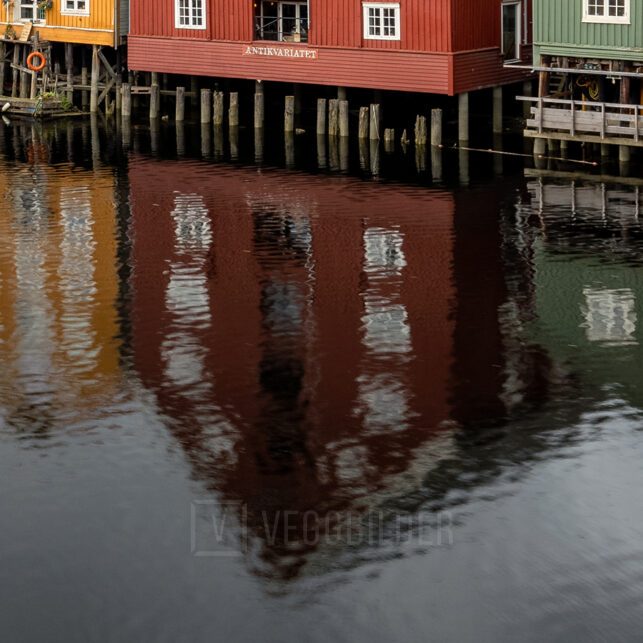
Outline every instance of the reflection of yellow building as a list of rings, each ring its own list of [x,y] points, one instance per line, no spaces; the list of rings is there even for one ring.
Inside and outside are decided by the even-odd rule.
[[[50,9],[39,9],[39,0],[11,0],[6,4],[0,5],[4,25],[12,24],[18,36],[26,24],[33,23],[39,34],[41,40],[82,44],[92,44],[110,46],[117,46],[121,38],[127,34],[128,10],[128,0],[53,0]]]
[[[3,243],[0,253],[0,357],[3,367],[0,377],[0,391],[9,397],[1,403],[6,408],[35,408],[39,416],[44,407],[55,405],[89,409],[97,405],[97,399],[112,395],[118,378],[119,358],[118,322],[116,307],[118,292],[116,229],[114,197],[115,180],[110,170],[92,172],[52,167],[37,161],[34,165],[13,165],[2,168],[0,175],[0,196],[2,203],[0,227]]]

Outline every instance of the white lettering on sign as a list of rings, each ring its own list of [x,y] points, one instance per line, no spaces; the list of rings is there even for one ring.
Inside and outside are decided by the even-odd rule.
[[[317,59],[318,55],[318,50],[310,49],[261,46],[244,46],[243,55],[254,55],[263,56],[308,59]]]

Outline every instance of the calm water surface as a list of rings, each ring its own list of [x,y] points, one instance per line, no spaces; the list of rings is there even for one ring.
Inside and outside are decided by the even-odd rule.
[[[538,177],[505,160],[504,176],[489,156],[469,158],[473,176],[466,187],[445,157],[445,184],[431,184],[430,175],[403,182],[356,172],[342,174],[203,160],[198,149],[177,160],[170,150],[150,154],[148,132],[133,132],[133,150],[124,151],[115,133],[79,124],[44,131],[4,126],[0,131],[0,517],[0,638],[4,641],[396,641],[638,640],[643,627],[643,514],[640,497],[643,484],[643,256],[640,187]],[[404,162],[381,160],[390,177]]]

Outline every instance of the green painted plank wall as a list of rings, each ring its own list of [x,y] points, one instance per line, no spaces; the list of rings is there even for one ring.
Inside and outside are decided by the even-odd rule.
[[[604,24],[583,22],[583,0],[534,0],[534,36],[535,54],[542,54],[611,58],[627,60],[643,60],[643,0],[630,0],[630,24]]]

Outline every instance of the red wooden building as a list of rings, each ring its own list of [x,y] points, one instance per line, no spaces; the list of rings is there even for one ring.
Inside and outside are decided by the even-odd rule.
[[[454,95],[477,89],[510,83],[524,77],[524,71],[503,68],[503,62],[528,57],[531,34],[530,0],[400,0],[394,1],[340,0],[130,0],[129,66],[136,70],[192,75],[291,82]]]

